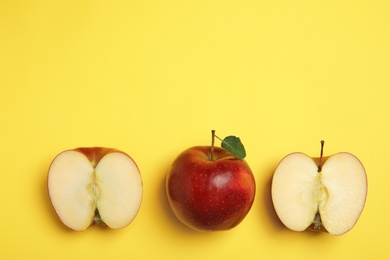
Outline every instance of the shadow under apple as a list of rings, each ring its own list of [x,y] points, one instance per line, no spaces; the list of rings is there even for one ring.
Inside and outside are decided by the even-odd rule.
[[[262,189],[261,193],[263,200],[262,202],[265,209],[269,218],[270,224],[271,222],[272,227],[279,231],[284,231],[287,229],[284,225],[280,220],[277,214],[273,205],[272,198],[271,190],[272,184],[272,180],[274,171],[272,170],[268,170],[267,173],[267,178],[263,185],[262,184]]]

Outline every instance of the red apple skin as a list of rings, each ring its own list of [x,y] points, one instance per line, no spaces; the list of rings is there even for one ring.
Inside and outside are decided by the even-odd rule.
[[[98,147],[80,147],[78,148],[72,149],[85,155],[89,160],[92,164],[95,169],[96,166],[103,157],[108,154],[113,152],[117,152],[122,153],[128,156],[128,155],[121,151],[114,148]]]
[[[219,147],[214,147],[213,158],[211,162],[211,146],[197,146],[188,149],[181,153],[173,163],[166,180],[166,189],[169,203],[175,215],[182,223],[198,231],[215,231],[228,230],[238,225],[245,217],[252,207],[255,195],[255,180],[252,172],[247,163],[243,160],[237,159],[234,155]]]

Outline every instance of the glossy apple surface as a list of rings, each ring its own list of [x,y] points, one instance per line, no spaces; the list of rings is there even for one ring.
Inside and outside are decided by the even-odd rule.
[[[243,160],[237,159],[234,155],[219,147],[214,147],[213,156],[213,160],[211,160],[211,151],[210,146],[197,146],[188,149],[181,153],[173,163],[166,180],[166,189],[169,203],[176,217],[184,224],[196,230],[203,231],[209,231],[228,230],[238,225],[245,217],[251,208],[255,197],[255,180],[251,170],[247,163]]]

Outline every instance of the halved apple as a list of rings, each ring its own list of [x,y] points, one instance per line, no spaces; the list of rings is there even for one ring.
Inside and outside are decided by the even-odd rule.
[[[130,156],[123,152],[115,149],[98,147],[93,147],[89,148],[78,148],[71,150],[64,151],[55,157],[50,166],[48,174],[48,185],[49,195],[53,206],[58,216],[64,225],[74,230],[79,231],[85,230],[94,223],[98,223],[102,222],[112,229],[119,229],[125,227],[134,219],[138,212],[141,204],[143,192],[142,179],[138,168],[136,164]]]
[[[367,179],[365,170],[362,164],[354,155],[344,152],[338,153],[328,157],[322,157],[323,145],[322,141],[321,152],[321,157],[317,158],[312,158],[305,154],[297,152],[288,155],[279,163],[273,177],[272,184],[272,198],[275,209],[278,216],[285,226],[294,231],[303,231],[307,229],[321,230],[328,232],[333,235],[340,235],[345,233],[352,229],[360,216],[365,204],[367,192]]]

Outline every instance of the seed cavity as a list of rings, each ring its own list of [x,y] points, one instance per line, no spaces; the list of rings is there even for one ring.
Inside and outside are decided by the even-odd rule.
[[[318,230],[322,229],[322,225],[323,226],[320,213],[322,208],[324,208],[329,196],[328,190],[323,183],[322,177],[322,173],[320,171],[317,178],[318,184],[317,192],[318,190],[317,197],[317,211],[316,213],[313,221],[314,229],[318,229]]]
[[[101,192],[100,188],[98,184],[98,180],[95,172],[93,172],[92,175],[91,183],[87,186],[87,191],[91,199],[93,207],[96,208],[97,206],[97,201],[101,194]]]
[[[321,217],[319,213],[320,212],[317,212],[313,221],[314,227],[314,229],[316,229],[320,230],[322,228],[322,224]]]
[[[95,210],[93,219],[92,221],[96,224],[98,224],[102,222],[99,212],[97,208],[97,201],[99,198],[101,194],[101,190],[99,185],[98,184],[98,179],[96,175],[96,174],[95,170],[92,174],[90,183],[87,187],[87,193],[89,194],[91,201],[92,206]]]

